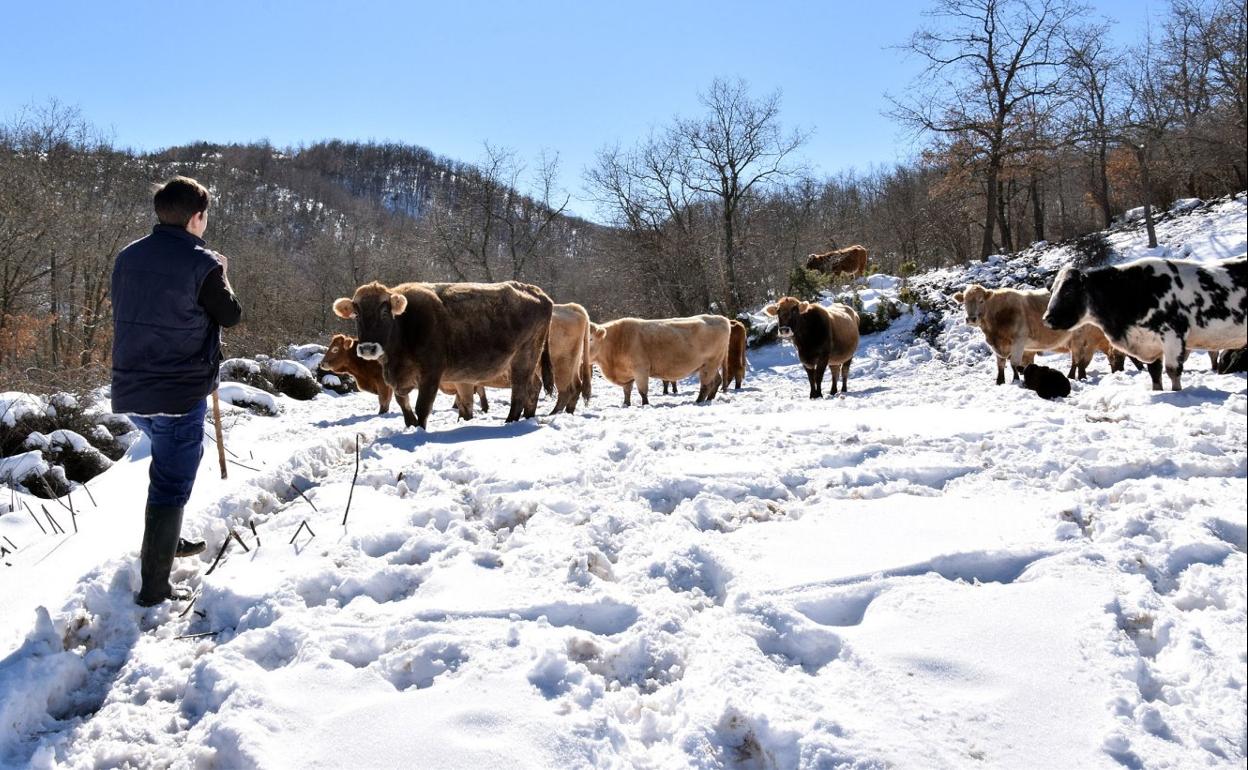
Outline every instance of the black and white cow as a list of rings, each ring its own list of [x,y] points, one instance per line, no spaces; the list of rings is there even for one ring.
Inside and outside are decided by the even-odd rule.
[[[1164,366],[1174,390],[1179,390],[1183,361],[1191,348],[1214,350],[1241,348],[1248,344],[1248,260],[1243,258],[1211,263],[1148,258],[1122,265],[1083,271],[1066,266],[1057,276],[1043,321],[1053,329],[1068,329],[1088,321],[1102,329],[1114,347],[1148,364],[1154,390],[1162,390],[1161,371]]]

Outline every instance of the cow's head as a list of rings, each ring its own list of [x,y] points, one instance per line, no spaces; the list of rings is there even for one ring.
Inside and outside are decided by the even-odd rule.
[[[604,326],[594,323],[591,321],[589,325],[590,347],[590,363],[597,363],[602,345],[606,338],[607,332]]]
[[[805,264],[805,268],[808,270],[818,270],[822,269],[830,255],[828,254],[810,254]]]
[[[954,300],[963,304],[966,311],[967,323],[974,326],[978,326],[983,315],[990,292],[982,286],[977,284],[971,284],[963,291],[958,292],[953,295]]]
[[[406,310],[408,300],[403,294],[393,292],[378,281],[358,287],[352,298],[340,298],[333,303],[334,313],[342,319],[356,319],[358,339],[355,349],[360,357],[367,360],[378,360],[385,354],[384,345],[390,338],[395,318]]]
[[[792,338],[801,313],[806,311],[809,307],[809,303],[787,295],[774,303],[767,306],[763,311],[767,314],[778,318],[779,325],[778,334],[783,340]]]
[[[354,354],[353,349],[356,343],[355,338],[342,334],[335,334],[321,362],[321,368],[338,373],[349,373],[350,365]]]
[[[1080,270],[1067,266],[1059,272],[1053,286],[1049,303],[1043,317],[1044,323],[1052,329],[1061,330],[1072,329],[1085,321],[1088,314],[1088,304],[1084,281],[1084,275]]]

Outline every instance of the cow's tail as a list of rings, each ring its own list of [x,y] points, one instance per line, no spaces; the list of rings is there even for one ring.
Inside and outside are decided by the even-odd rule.
[[[588,405],[591,395],[592,372],[593,372],[590,350],[590,327],[587,322],[582,342],[582,355],[580,367],[580,383],[579,390],[585,404]]]
[[[555,387],[555,381],[552,363],[549,350],[549,334],[544,342],[540,360],[542,386],[547,396],[553,395]]]

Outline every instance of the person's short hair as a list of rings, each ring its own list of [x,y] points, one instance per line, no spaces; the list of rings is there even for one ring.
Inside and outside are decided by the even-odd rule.
[[[158,188],[154,195],[154,206],[156,214],[161,224],[185,227],[194,215],[207,210],[210,200],[208,189],[192,178],[177,175]]]

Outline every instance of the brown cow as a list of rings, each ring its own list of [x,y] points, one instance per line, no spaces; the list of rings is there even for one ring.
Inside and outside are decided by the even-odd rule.
[[[800,361],[808,374],[811,400],[822,397],[822,381],[828,366],[832,367],[831,395],[836,395],[838,367],[840,375],[842,392],[847,392],[848,371],[859,342],[858,315],[854,309],[844,304],[835,303],[828,308],[787,296],[763,309],[769,315],[777,317],[779,323],[778,336],[793,341]]]
[[[589,336],[590,322],[587,311],[577,303],[566,303],[553,305],[548,347],[557,394],[556,403],[550,414],[562,412],[574,413],[578,398],[583,398],[588,404],[592,391],[592,364],[589,359]],[[456,405],[462,419],[473,419],[471,399],[473,383],[456,383],[444,381],[441,386],[444,392],[457,394]],[[510,386],[510,376],[506,374],[486,382],[474,384],[484,412],[486,400],[483,386],[503,388]],[[468,397],[466,409],[461,406],[461,396],[466,393]]]
[[[1009,361],[1013,370],[1013,380],[1019,380],[1019,374],[1039,351],[1071,351],[1072,362],[1069,376],[1086,376],[1086,369],[1096,350],[1103,350],[1110,359],[1112,371],[1121,369],[1121,361],[1109,351],[1108,341],[1102,333],[1081,327],[1077,335],[1073,330],[1058,331],[1044,324],[1042,318],[1050,300],[1050,292],[1042,290],[989,289],[977,284],[969,284],[965,290],[954,294],[953,299],[965,305],[968,325],[980,327],[997,359],[997,384],[1004,384],[1004,364]]]
[[[732,320],[731,324],[728,354],[723,364],[722,379],[722,391],[727,392],[730,380],[735,380],[734,389],[739,391],[744,377],[747,363],[746,358],[746,329],[743,323],[737,320]]]
[[[361,390],[376,394],[379,402],[379,414],[384,414],[388,412],[393,390],[384,380],[382,365],[378,361],[361,358],[356,351],[356,339],[343,334],[335,334],[321,362],[321,368],[339,374],[347,374],[354,378]]]
[[[359,339],[355,347],[362,358],[382,361],[385,382],[393,388],[407,425],[424,429],[441,381],[485,383],[508,372],[513,389],[507,423],[535,415],[539,391],[535,374],[540,365],[542,383],[554,386],[547,342],[553,303],[539,287],[513,281],[493,284],[437,284],[405,283],[390,289],[377,281],[357,288],[352,298],[339,298],[333,305],[334,312],[343,319],[356,319]],[[409,403],[409,393],[418,388],[415,411]]]
[[[593,362],[598,364],[607,379],[624,388],[624,406],[630,406],[632,389],[635,383],[644,405],[648,404],[648,387],[651,376],[672,383],[697,372],[701,381],[697,402],[713,400],[719,389],[722,365],[727,353],[731,327],[728,319],[717,315],[700,315],[695,317],[654,320],[623,318],[601,325],[591,323],[591,352]]]
[[[864,275],[867,264],[867,250],[862,245],[854,245],[848,247],[831,251],[821,254],[810,254],[805,265],[806,269],[818,271],[834,277],[840,274],[848,274],[851,279]]]

